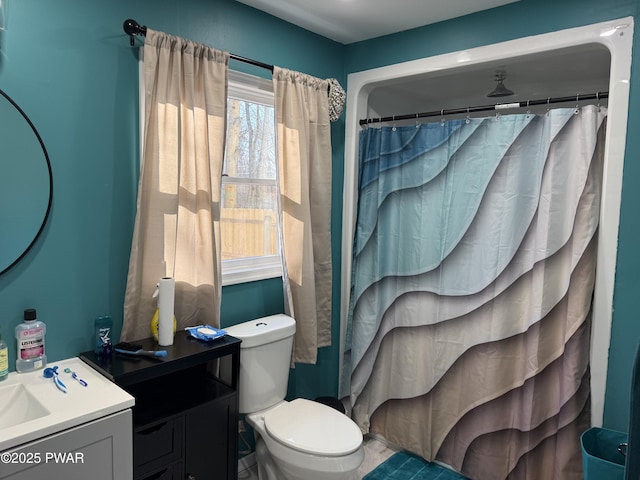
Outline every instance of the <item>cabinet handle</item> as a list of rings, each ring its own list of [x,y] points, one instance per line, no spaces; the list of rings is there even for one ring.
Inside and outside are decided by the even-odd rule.
[[[164,422],[159,424],[137,432],[140,435],[149,435],[154,433],[162,429],[166,426],[168,422]]]

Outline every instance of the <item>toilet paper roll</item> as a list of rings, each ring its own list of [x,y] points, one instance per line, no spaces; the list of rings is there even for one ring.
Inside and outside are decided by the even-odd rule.
[[[168,346],[173,344],[174,336],[173,329],[174,307],[175,285],[175,280],[170,277],[165,277],[160,280],[158,290],[158,307],[159,311],[158,328],[158,344],[161,346]]]

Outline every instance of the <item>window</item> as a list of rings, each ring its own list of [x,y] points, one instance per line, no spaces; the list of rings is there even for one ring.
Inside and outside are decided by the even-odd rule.
[[[278,207],[276,167],[276,137],[272,86],[271,81],[230,70],[227,109],[227,135],[222,183],[221,234],[222,266],[223,285],[227,285],[281,276],[282,267],[278,236]]]

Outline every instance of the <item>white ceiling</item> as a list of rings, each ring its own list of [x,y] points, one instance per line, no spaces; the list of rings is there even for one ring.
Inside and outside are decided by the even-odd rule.
[[[365,40],[422,26],[458,17],[514,2],[519,0],[236,0],[243,3],[323,36],[344,44]]]

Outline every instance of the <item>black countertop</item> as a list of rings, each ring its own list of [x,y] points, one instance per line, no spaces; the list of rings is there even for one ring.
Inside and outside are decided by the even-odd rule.
[[[151,337],[130,342],[142,345],[142,350],[158,350],[163,349],[167,351],[167,357],[152,357],[128,355],[115,352],[108,358],[99,357],[92,351],[80,353],[80,358],[89,365],[120,386],[127,386],[202,364],[214,359],[228,355],[234,354],[238,355],[241,340],[231,336],[227,335],[208,342],[198,340],[188,335],[185,330],[176,332],[173,345],[169,346],[159,346],[155,340]]]

